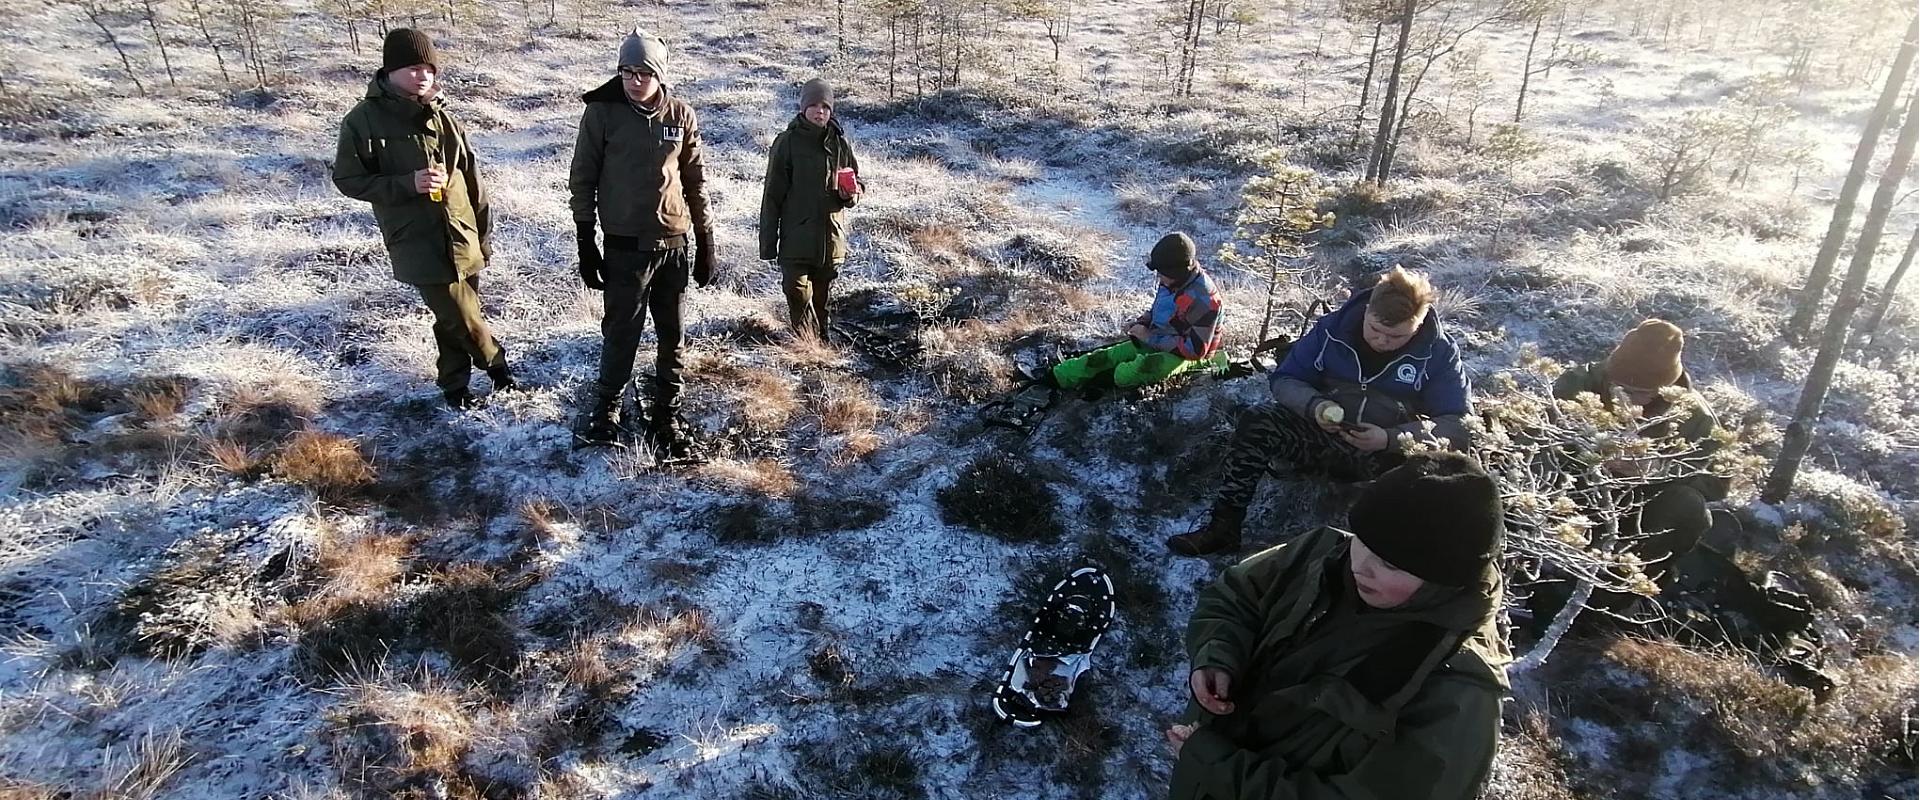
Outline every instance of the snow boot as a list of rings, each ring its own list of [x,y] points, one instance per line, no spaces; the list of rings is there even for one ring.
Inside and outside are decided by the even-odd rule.
[[[1246,511],[1242,508],[1216,507],[1212,511],[1207,522],[1190,532],[1170,537],[1167,541],[1168,550],[1178,555],[1194,557],[1209,555],[1225,551],[1239,550],[1242,543],[1242,530]]]

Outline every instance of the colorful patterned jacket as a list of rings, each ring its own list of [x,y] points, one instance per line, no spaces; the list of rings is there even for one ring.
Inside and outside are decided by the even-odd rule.
[[[1160,285],[1151,309],[1136,321],[1149,329],[1141,344],[1150,349],[1172,353],[1190,361],[1210,358],[1221,345],[1222,333],[1220,329],[1221,303],[1215,283],[1204,269],[1196,268],[1194,274],[1176,290]]]

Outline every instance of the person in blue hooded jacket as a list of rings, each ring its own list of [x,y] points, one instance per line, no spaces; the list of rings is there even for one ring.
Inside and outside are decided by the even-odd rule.
[[[1401,462],[1408,442],[1415,441],[1463,450],[1467,437],[1462,418],[1471,412],[1468,386],[1456,348],[1431,307],[1436,293],[1426,276],[1396,266],[1331,314],[1324,316],[1292,349],[1270,381],[1274,402],[1248,410],[1240,419],[1224,459],[1217,495],[1205,525],[1167,540],[1170,550],[1181,555],[1203,555],[1239,548],[1246,510],[1272,461],[1285,461],[1300,475],[1323,475],[1341,481],[1365,481]]]

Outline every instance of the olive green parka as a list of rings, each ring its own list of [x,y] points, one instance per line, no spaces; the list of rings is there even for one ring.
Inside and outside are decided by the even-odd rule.
[[[390,257],[395,279],[409,284],[428,285],[453,283],[481,271],[491,253],[492,219],[488,195],[466,132],[447,111],[440,92],[424,104],[390,88],[383,69],[371,81],[364,97],[343,119],[332,171],[333,183],[343,195],[370,203]],[[441,203],[415,189],[414,173],[436,162],[448,172]]]
[[[835,172],[842,167],[860,171],[854,148],[837,122],[830,120],[826,126],[814,125],[802,115],[796,115],[770,148],[763,190],[759,232],[759,255],[761,259],[820,266],[844,261],[847,250],[847,229],[845,209],[856,205],[858,197],[842,199],[835,187]]]
[[[1182,746],[1171,777],[1170,798],[1184,800],[1474,800],[1489,773],[1498,741],[1507,654],[1494,623],[1500,595],[1497,571],[1489,566],[1479,586],[1457,589],[1425,588],[1402,608],[1370,609],[1355,595],[1349,563],[1350,533],[1323,527],[1233,566],[1199,596],[1186,636],[1193,669],[1212,667],[1228,672],[1233,712],[1215,717],[1191,703],[1189,717],[1199,725]]]

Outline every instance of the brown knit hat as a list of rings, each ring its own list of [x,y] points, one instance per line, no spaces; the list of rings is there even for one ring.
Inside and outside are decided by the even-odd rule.
[[[1627,333],[1606,361],[1607,377],[1612,383],[1640,389],[1658,389],[1677,383],[1683,371],[1680,359],[1685,337],[1680,328],[1665,320],[1647,319]]]
[[[422,31],[408,28],[398,28],[390,31],[383,42],[382,55],[382,68],[389,71],[401,69],[422,63],[432,65],[437,71],[441,66],[431,38]]]

